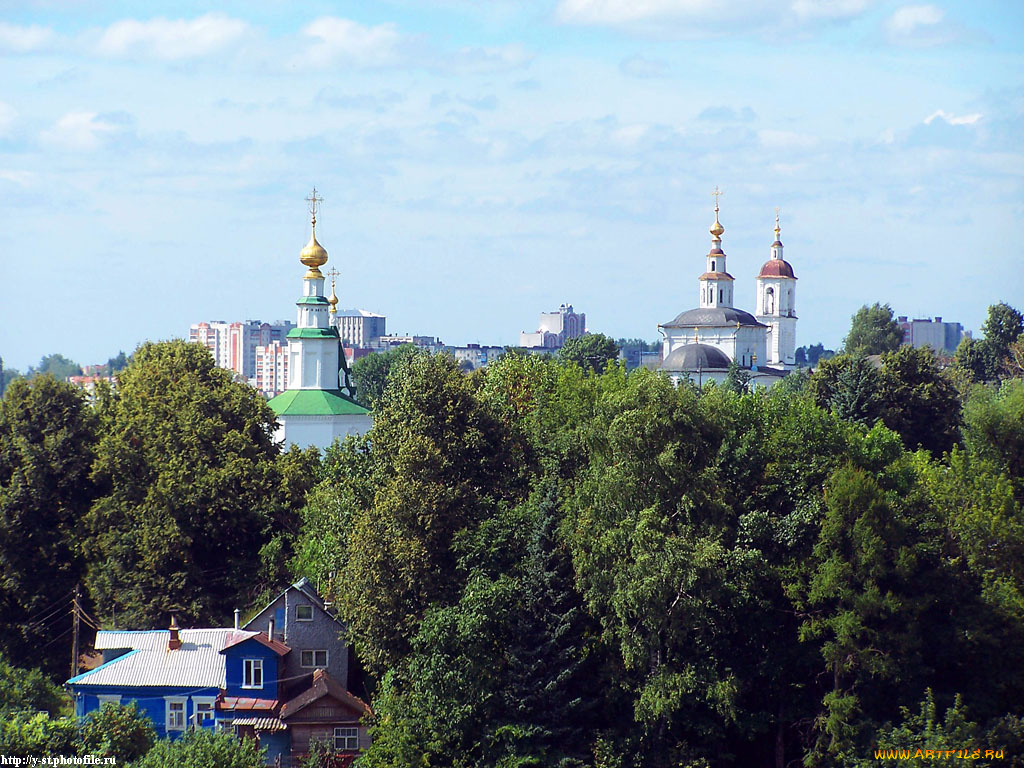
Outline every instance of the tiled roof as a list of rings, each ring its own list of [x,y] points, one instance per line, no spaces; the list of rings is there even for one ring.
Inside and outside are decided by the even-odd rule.
[[[211,687],[224,688],[226,683],[224,659],[220,654],[231,637],[241,634],[253,636],[257,633],[231,629],[181,629],[178,634],[183,645],[175,650],[168,650],[169,630],[130,632],[98,632],[96,648],[101,649],[133,648],[131,652],[69,680],[70,685],[87,686],[112,685],[130,687],[155,686]]]

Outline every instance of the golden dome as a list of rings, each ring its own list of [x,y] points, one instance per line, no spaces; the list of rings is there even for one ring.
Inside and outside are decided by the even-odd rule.
[[[318,268],[328,261],[328,255],[326,250],[320,245],[315,236],[315,221],[310,240],[302,250],[300,254],[300,261],[309,268],[305,276],[307,278],[323,279],[323,275]]]
[[[709,231],[716,238],[720,238],[725,230],[721,224],[718,218],[718,212],[716,208],[715,218],[715,222]]]
[[[335,292],[335,290],[332,279],[332,290],[331,295],[328,300],[328,302],[330,305],[329,314],[337,314],[337,305],[339,300]]]

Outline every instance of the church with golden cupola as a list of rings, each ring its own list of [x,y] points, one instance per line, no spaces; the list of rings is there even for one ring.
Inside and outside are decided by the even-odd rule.
[[[712,236],[712,246],[706,257],[705,270],[698,279],[698,307],[680,313],[672,320],[657,327],[664,339],[661,365],[658,369],[665,372],[675,381],[689,379],[700,385],[709,381],[724,382],[733,364],[745,370],[752,384],[770,387],[795,366],[796,317],[795,310],[795,276],[792,266],[784,260],[779,217],[776,209],[775,236],[768,261],[764,263],[756,279],[756,316],[733,306],[733,290],[735,279],[728,271],[726,254],[721,244],[725,229],[719,218],[719,189],[713,192],[715,199],[714,222],[709,231]]]
[[[366,432],[372,424],[371,412],[356,402],[354,387],[337,328],[333,322],[338,302],[335,285],[337,270],[331,269],[331,297],[325,296],[325,277],[320,268],[328,262],[327,250],[318,242],[316,234],[317,215],[322,200],[314,189],[310,197],[311,238],[301,252],[299,261],[308,269],[302,278],[303,290],[297,302],[297,324],[287,333],[288,353],[288,387],[267,403],[277,416],[279,425],[276,438],[286,446],[294,443],[302,447],[315,445],[324,451],[336,439]]]

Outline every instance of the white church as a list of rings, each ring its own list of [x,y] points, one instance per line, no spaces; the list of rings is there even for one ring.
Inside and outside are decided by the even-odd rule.
[[[662,361],[658,370],[665,371],[676,383],[687,378],[700,386],[709,381],[723,382],[726,378],[733,360],[748,373],[752,385],[771,387],[795,367],[796,316],[795,311],[795,276],[791,265],[784,260],[778,212],[776,216],[775,239],[771,246],[771,257],[761,268],[756,280],[756,316],[733,306],[733,289],[735,278],[728,272],[726,255],[722,248],[722,236],[725,230],[719,220],[718,191],[716,187],[715,221],[711,228],[712,247],[706,258],[706,270],[699,278],[699,307],[679,313],[672,321],[657,326],[664,339]]]
[[[338,300],[332,278],[332,294],[330,298],[325,297],[325,277],[319,268],[328,262],[328,253],[316,239],[316,214],[320,199],[314,190],[309,200],[312,225],[311,238],[300,254],[300,261],[307,269],[303,279],[303,294],[297,301],[297,326],[288,332],[288,389],[267,403],[277,416],[279,425],[274,437],[286,447],[294,443],[302,447],[314,445],[324,451],[336,439],[351,434],[364,434],[372,425],[372,417],[369,411],[355,401],[355,391],[335,320]]]

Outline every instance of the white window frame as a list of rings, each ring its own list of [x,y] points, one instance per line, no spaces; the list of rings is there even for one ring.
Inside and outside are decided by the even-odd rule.
[[[243,674],[242,689],[262,689],[264,680],[263,675],[263,659],[248,658],[243,660]],[[258,669],[259,675],[259,684],[255,684],[255,673]]]
[[[187,697],[165,697],[165,730],[169,732],[174,731],[183,731],[186,729],[187,717]],[[171,717],[177,712],[171,708],[172,706],[180,703],[181,707],[180,714],[180,724],[177,717]]]
[[[300,666],[305,669],[327,669],[329,662],[329,652],[325,649],[300,650]],[[324,663],[321,665],[316,663],[317,658],[317,654],[323,654]],[[305,663],[305,654],[312,654],[311,663]]]
[[[118,694],[97,694],[98,709],[102,709],[103,705],[109,703],[119,705],[121,701],[122,695]]]
[[[310,622],[314,620],[313,610],[313,606],[309,604],[298,604],[296,607],[296,621],[306,622]],[[309,614],[307,618],[300,615],[300,609],[309,609]]]
[[[359,751],[359,737],[358,728],[354,727],[334,727],[334,749],[337,751]],[[339,740],[342,740],[342,746],[339,746]]]
[[[213,722],[215,715],[214,711],[215,703],[215,697],[197,696],[192,697],[193,709],[193,716],[195,724],[200,726],[207,721]],[[200,709],[200,706],[208,706],[210,709]],[[209,715],[201,717],[199,715]]]

